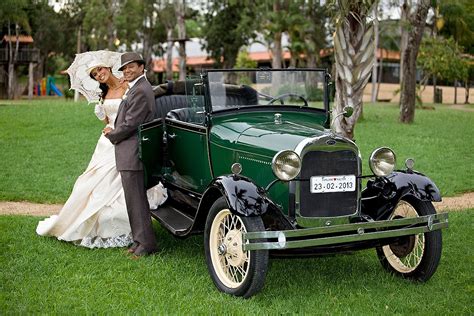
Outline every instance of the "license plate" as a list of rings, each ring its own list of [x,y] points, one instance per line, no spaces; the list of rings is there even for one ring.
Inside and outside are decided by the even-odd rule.
[[[341,192],[346,192],[355,191],[356,185],[356,180],[355,182],[356,177],[353,175],[341,175],[337,176],[314,176],[310,178],[310,189],[311,193],[318,193]]]

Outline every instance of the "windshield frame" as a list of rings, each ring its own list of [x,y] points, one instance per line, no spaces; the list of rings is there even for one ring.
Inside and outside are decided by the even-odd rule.
[[[232,110],[245,108],[248,109],[260,109],[269,108],[273,106],[275,107],[289,109],[315,110],[319,112],[323,111],[326,112],[330,112],[329,88],[331,77],[327,69],[325,68],[288,68],[282,69],[260,68],[241,68],[237,69],[210,69],[204,70],[201,74],[205,87],[205,93],[207,94],[206,111],[209,113],[215,113]],[[321,79],[323,94],[323,107],[318,108],[306,106],[290,105],[279,105],[281,104],[267,105],[260,104],[252,105],[239,106],[217,109],[213,108],[211,89],[211,84],[209,78],[210,74],[215,73],[227,73],[250,72],[295,72],[293,71],[306,72],[316,72],[322,74],[322,81]],[[257,91],[261,95],[265,94],[261,94]]]

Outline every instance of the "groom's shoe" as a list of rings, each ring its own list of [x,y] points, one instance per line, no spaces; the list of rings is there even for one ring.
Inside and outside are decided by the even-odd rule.
[[[136,242],[135,242],[128,248],[127,252],[131,254],[133,254],[135,251],[139,246],[140,245]]]
[[[157,252],[158,250],[159,249],[155,247],[155,248],[151,250],[145,249],[143,246],[139,245],[141,246],[137,247],[133,254],[137,257],[141,257],[151,255]]]

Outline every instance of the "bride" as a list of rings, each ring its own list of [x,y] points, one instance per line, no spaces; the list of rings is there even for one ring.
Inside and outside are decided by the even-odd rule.
[[[120,175],[116,169],[114,146],[105,136],[101,135],[87,169],[77,179],[70,196],[58,215],[54,215],[39,222],[36,230],[37,234],[44,236],[53,236],[61,240],[73,242],[74,244],[90,248],[127,247],[133,242]],[[99,104],[95,107],[95,115],[109,127],[113,128],[118,109],[128,85],[127,82],[123,82],[113,75],[111,67],[102,61],[94,61],[87,71],[91,78],[99,82],[99,86],[102,92]],[[147,192],[151,208],[155,208],[167,198],[165,188],[160,184]]]

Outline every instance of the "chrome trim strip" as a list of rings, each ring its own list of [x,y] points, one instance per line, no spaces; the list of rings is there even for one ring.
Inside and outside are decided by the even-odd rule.
[[[308,247],[352,242],[395,237],[418,234],[437,230],[448,227],[448,213],[442,213],[420,217],[383,221],[351,224],[328,227],[322,227],[281,231],[268,231],[245,233],[243,235],[243,250],[278,249],[303,248]],[[317,235],[329,233],[345,232],[346,231],[356,231],[346,235],[317,238]],[[278,241],[270,242],[249,243],[250,240],[257,239],[265,239],[267,238],[276,238]],[[365,229],[371,229],[376,228],[381,229],[400,226],[406,226],[401,228],[365,233]],[[310,239],[288,241],[287,238],[299,237],[308,236]],[[409,227],[415,224],[426,224],[426,225],[415,227]],[[433,223],[434,220],[439,220],[439,223]]]
[[[207,130],[208,129],[204,126],[190,123],[177,120],[168,118],[166,119],[167,125],[168,126],[172,126],[172,127],[184,130],[195,132],[201,134],[206,134]]]

